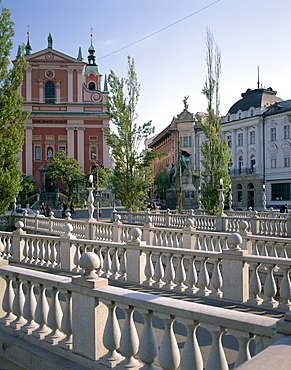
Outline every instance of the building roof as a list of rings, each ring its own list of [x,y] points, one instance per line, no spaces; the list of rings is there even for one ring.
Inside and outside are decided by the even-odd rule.
[[[247,88],[246,92],[241,94],[242,98],[235,103],[227,112],[231,114],[236,113],[240,110],[245,111],[249,110],[251,107],[256,108],[260,108],[264,109],[277,102],[282,102],[283,100],[277,96],[276,97],[277,92],[270,87],[266,89],[264,88],[259,88],[252,90]]]
[[[291,99],[289,100],[277,102],[274,104],[267,110],[263,113],[263,116],[270,116],[275,114],[282,113],[286,112],[291,111]]]

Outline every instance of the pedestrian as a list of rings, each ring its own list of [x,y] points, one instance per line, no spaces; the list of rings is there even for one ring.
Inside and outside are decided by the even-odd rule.
[[[40,211],[43,212],[44,212],[45,208],[44,202],[43,201],[40,207]]]
[[[45,208],[45,216],[48,217],[49,217],[51,209],[48,204]]]
[[[284,205],[283,203],[280,207],[280,213],[284,213],[285,209]]]
[[[66,214],[67,206],[65,203],[66,202],[63,202],[62,211],[62,218],[65,218]]]

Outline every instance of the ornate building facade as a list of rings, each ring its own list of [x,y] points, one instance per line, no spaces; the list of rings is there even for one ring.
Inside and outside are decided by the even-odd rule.
[[[99,164],[109,168],[109,151],[104,138],[104,130],[109,128],[109,117],[106,111],[106,99],[108,92],[106,78],[103,82],[96,59],[91,34],[91,44],[88,50],[88,62],[83,61],[82,54],[80,48],[77,59],[53,49],[53,36],[49,35],[47,48],[33,53],[29,39],[26,46],[26,53],[25,57],[29,65],[24,74],[24,80],[20,92],[24,100],[23,105],[25,111],[31,111],[26,123],[25,141],[20,163],[22,171],[27,175],[32,175],[35,180],[35,187],[44,191],[54,191],[55,184],[45,177],[49,158],[63,149],[69,157],[74,158],[80,163],[84,172],[89,173],[93,165]]]

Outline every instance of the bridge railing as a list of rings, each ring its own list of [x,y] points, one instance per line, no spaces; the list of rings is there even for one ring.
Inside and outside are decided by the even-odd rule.
[[[71,278],[13,266],[5,266],[5,260],[0,268],[0,301],[2,309],[0,323],[1,329],[11,334],[56,353],[61,349],[62,356],[91,368],[129,368],[138,369],[141,365],[145,368],[178,369],[222,369],[235,368],[249,360],[252,356],[268,347],[284,335],[280,334],[280,327],[286,327],[284,318],[280,322],[274,318],[226,309],[129,290],[107,285],[108,281],[97,276],[94,271],[99,268],[99,261],[95,254],[84,253],[79,263],[85,274]]]
[[[181,244],[169,246],[150,244],[142,240],[142,231],[137,228],[133,228],[126,241],[78,239],[72,234],[73,226],[67,223],[64,233],[60,237],[30,234],[22,230],[22,222],[17,222],[18,229],[12,233],[6,232],[0,232],[0,257],[6,260],[19,262],[31,265],[77,272],[81,271],[79,264],[80,258],[84,252],[93,252],[100,258],[100,266],[97,272],[99,276],[109,279],[124,281],[186,293],[191,295],[238,302],[243,304],[273,309],[283,313],[291,310],[291,293],[290,272],[291,266],[290,249],[291,239],[268,237],[257,235],[224,234],[215,232],[189,231]]]

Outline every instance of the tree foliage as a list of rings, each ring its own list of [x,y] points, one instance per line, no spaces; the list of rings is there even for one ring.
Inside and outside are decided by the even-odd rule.
[[[202,92],[206,97],[208,103],[207,108],[207,117],[204,122],[200,122],[205,138],[200,147],[203,158],[202,159],[203,170],[201,174],[202,179],[201,190],[201,202],[205,209],[207,214],[216,215],[219,211],[219,188],[220,180],[222,178],[226,194],[228,192],[230,181],[228,170],[228,164],[231,158],[231,153],[228,149],[228,144],[224,138],[221,126],[219,112],[219,88],[221,69],[221,59],[220,50],[216,47],[214,51],[214,41],[213,34],[207,28],[206,43],[206,55],[207,73],[205,85]]]
[[[154,179],[155,190],[154,191],[155,196],[162,202],[166,202],[166,192],[171,186],[169,171],[169,169],[165,167],[160,166],[158,171]]]
[[[92,167],[91,174],[93,175],[94,183],[95,188],[104,188],[110,184],[110,177],[112,172],[110,168],[105,168],[102,164],[101,166],[97,165],[93,165]]]
[[[128,69],[127,78],[118,78],[112,70],[108,78],[111,93],[107,101],[107,108],[111,119],[114,126],[114,130],[109,130],[105,133],[107,145],[111,147],[111,154],[114,160],[115,167],[112,175],[112,179],[113,192],[127,210],[131,209],[135,211],[141,208],[148,195],[148,191],[152,181],[151,170],[152,160],[158,156],[155,152],[146,150],[138,151],[140,145],[143,140],[154,132],[151,121],[138,126],[136,108],[140,93],[140,86],[138,82],[133,59],[128,56]]]
[[[73,158],[68,157],[65,153],[65,151],[61,151],[57,152],[56,155],[50,158],[49,163],[47,170],[47,176],[51,179],[60,183],[64,185],[67,185],[68,189],[69,200],[71,200],[72,196],[74,192],[80,185],[85,184],[87,177],[84,172],[81,171],[81,166],[77,160]]]
[[[18,194],[21,189],[22,173],[19,169],[19,152],[21,152],[24,136],[25,121],[29,113],[23,112],[22,105],[22,98],[18,92],[23,80],[23,71],[27,66],[20,47],[17,58],[13,63],[13,67],[10,67],[10,61],[9,56],[13,47],[12,39],[14,36],[14,24],[10,19],[10,9],[2,8],[0,15],[0,143],[1,141],[0,150],[0,213],[5,212],[8,206]]]
[[[35,187],[35,181],[31,174],[27,176],[23,173],[22,172],[21,190],[21,194],[26,195],[33,191]]]

